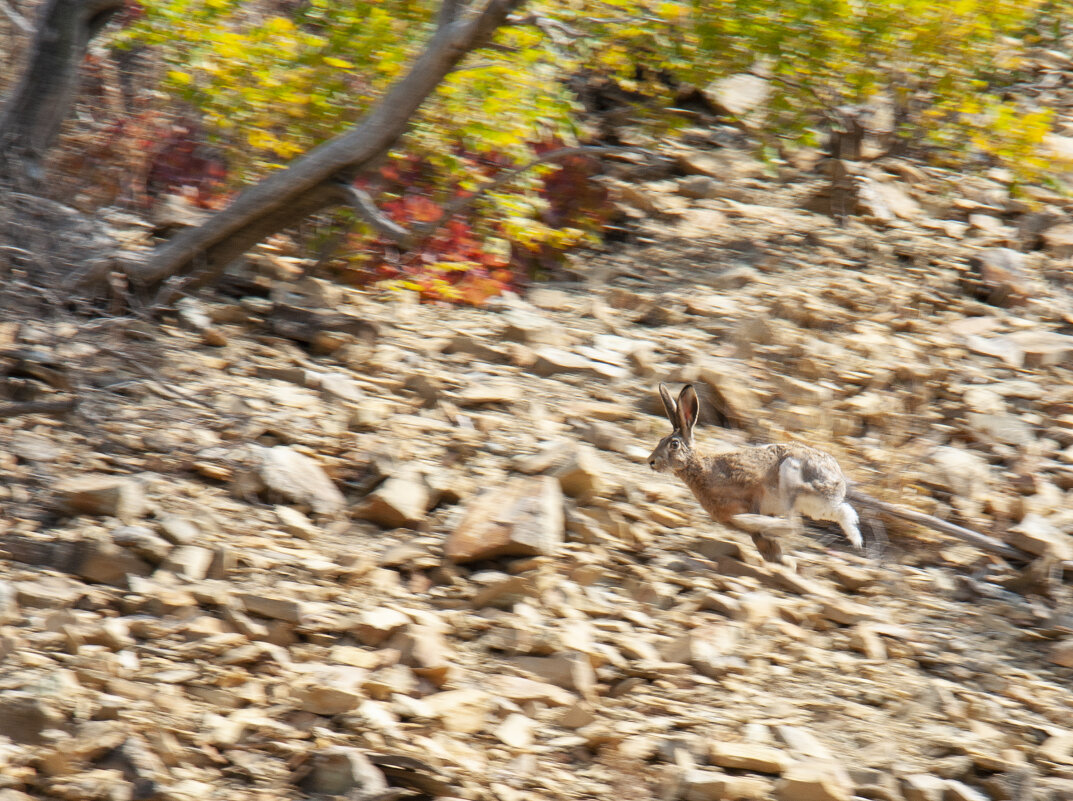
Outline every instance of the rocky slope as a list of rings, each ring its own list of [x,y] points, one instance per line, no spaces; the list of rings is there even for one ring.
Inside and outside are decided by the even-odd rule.
[[[826,181],[801,171],[775,177],[725,143],[698,132],[659,175],[623,171],[611,184],[638,234],[632,245],[578,260],[590,284],[540,288],[481,310],[446,309],[352,291],[301,275],[302,262],[268,249],[251,262],[247,297],[189,302],[163,327],[128,318],[90,322],[22,319],[10,306],[0,330],[5,386],[12,400],[78,398],[69,416],[23,415],[4,420],[0,467],[0,799],[225,799],[449,797],[506,801],[561,798],[824,801],[1056,801],[1073,798],[1073,610],[1070,601],[1073,464],[1073,309],[1065,292],[1067,204],[1055,195],[1011,202],[1004,174],[971,181],[893,161],[859,170],[860,216],[842,228],[807,207]],[[650,473],[644,458],[665,430],[656,383],[695,381],[707,411],[697,438],[708,448],[795,438],[830,450],[864,490],[1005,539],[1037,558],[1012,565],[943,536],[865,514],[866,554],[853,553],[835,529],[815,527],[785,541],[792,565],[763,563],[745,535],[714,525],[673,477]]]

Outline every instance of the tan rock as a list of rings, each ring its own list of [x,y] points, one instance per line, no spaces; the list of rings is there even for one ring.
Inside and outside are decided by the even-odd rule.
[[[729,769],[754,771],[760,773],[781,774],[793,761],[783,752],[773,747],[752,743],[714,742],[709,745],[709,759],[713,765]]]
[[[595,675],[589,658],[583,654],[575,652],[566,652],[547,657],[524,656],[516,657],[512,660],[512,664],[524,671],[535,675],[541,680],[578,693],[587,699],[595,698]]]
[[[830,764],[817,761],[796,762],[785,770],[782,777],[775,785],[774,796],[779,801],[849,801],[852,795],[849,780],[841,771],[833,768]]]
[[[943,801],[948,780],[928,774],[910,774],[902,778],[902,791],[906,801]]]
[[[494,702],[493,698],[490,694],[474,689],[460,689],[431,694],[422,699],[433,716],[439,718],[447,731],[465,734],[473,734],[484,729]]]
[[[494,731],[495,736],[506,745],[512,748],[519,749],[527,748],[533,744],[534,738],[533,731],[536,726],[536,722],[524,715],[517,713],[510,713]]]
[[[255,464],[254,468],[239,476],[236,486],[236,494],[261,494],[280,499],[285,502],[307,507],[316,514],[330,516],[338,515],[346,505],[342,494],[315,460],[287,446],[280,445],[270,448],[251,446],[251,456]]]
[[[572,706],[576,705],[577,698],[565,689],[552,683],[537,681],[518,676],[500,675],[492,675],[485,681],[484,686],[494,695],[520,703],[528,701],[538,701],[553,706]]]
[[[564,536],[564,520],[562,494],[558,481],[548,476],[530,478],[517,477],[498,487],[489,490],[470,501],[463,519],[449,536],[445,544],[445,555],[453,562],[467,562],[509,555],[524,556],[555,553]]]
[[[681,662],[689,665],[703,675],[712,676],[722,675],[726,668],[727,660],[735,651],[738,640],[738,630],[728,625],[705,625],[680,635],[662,647],[661,652],[664,659],[670,662]]]
[[[315,684],[298,688],[293,693],[292,697],[297,708],[314,714],[331,716],[347,712],[356,708],[362,700],[361,694],[355,690],[351,690],[322,684]]]
[[[734,776],[718,771],[695,769],[688,769],[681,777],[681,797],[687,801],[760,801],[770,797],[772,790],[772,782],[758,777]]]
[[[1047,519],[1039,515],[1032,513],[1025,516],[1018,525],[1011,528],[1005,533],[1005,539],[1008,543],[1029,553],[1040,556],[1048,556],[1064,560],[1073,559],[1073,538],[1061,531]]]
[[[354,516],[388,528],[414,527],[423,520],[430,501],[430,494],[427,484],[415,473],[390,477],[368,495],[353,510]]]
[[[351,631],[363,645],[375,647],[386,641],[391,635],[405,627],[411,622],[409,617],[400,611],[386,607],[375,607],[361,612]]]
[[[1051,662],[1060,666],[1065,667],[1073,668],[1073,638],[1068,638],[1053,645],[1050,652],[1049,657]]]
[[[72,514],[84,514],[116,517],[126,524],[146,514],[147,506],[141,486],[132,479],[104,474],[93,474],[65,479],[53,486],[57,504],[62,510]]]

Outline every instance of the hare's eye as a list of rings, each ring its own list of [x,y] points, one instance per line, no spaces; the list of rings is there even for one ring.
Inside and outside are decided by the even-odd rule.
[[[680,446],[680,442],[677,440],[671,440],[669,444],[669,447],[673,450],[677,450]]]

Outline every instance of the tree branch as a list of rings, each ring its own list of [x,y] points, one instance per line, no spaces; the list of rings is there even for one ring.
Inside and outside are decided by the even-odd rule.
[[[986,551],[1006,557],[1024,561],[1031,561],[1032,556],[1013,547],[985,535],[948,522],[936,517],[900,506],[884,502],[857,490],[850,490],[847,496],[850,500],[897,518],[950,535]]]
[[[407,74],[388,91],[365,118],[347,132],[324,143],[295,160],[287,169],[279,171],[244,190],[229,207],[219,212],[201,226],[182,232],[157,248],[143,261],[130,261],[123,267],[134,284],[150,288],[201,263],[209,273],[218,270],[267,236],[343,199],[335,181],[349,182],[388,151],[409,126],[410,119],[450,71],[470,51],[484,45],[490,36],[524,0],[488,0],[481,11],[462,15],[439,28]],[[452,0],[449,7],[458,12],[460,3]]]
[[[443,0],[441,4],[437,19],[437,26],[440,30],[455,21],[464,7],[465,0]]]
[[[79,84],[80,70],[90,40],[123,5],[123,0],[47,0],[41,6],[28,64],[17,85],[0,110],[0,174],[24,185],[36,185],[43,177],[41,161],[54,142],[69,111]]]

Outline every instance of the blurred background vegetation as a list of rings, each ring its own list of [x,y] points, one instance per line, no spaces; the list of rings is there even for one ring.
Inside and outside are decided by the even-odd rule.
[[[1051,129],[1052,113],[1015,88],[1026,79],[1022,64],[1033,49],[1059,47],[1067,31],[1067,0],[534,0],[445,81],[380,169],[357,180],[390,218],[405,226],[437,219],[446,203],[470,195],[497,175],[563,145],[648,145],[694,123],[697,113],[718,114],[743,128],[772,169],[801,150],[824,148],[830,132],[857,120],[869,133],[877,153],[904,155],[969,171],[1003,166],[1023,182],[1049,180],[1039,145]],[[129,6],[116,30],[91,55],[88,112],[95,122],[65,166],[91,204],[145,205],[158,195],[179,191],[204,208],[223,207],[239,186],[255,181],[355,123],[420,51],[435,27],[439,2],[414,0],[156,0]],[[301,234],[349,281],[410,288],[431,299],[473,303],[555,270],[565,252],[600,240],[610,208],[589,156],[580,155],[528,170],[486,194],[415,249],[402,254],[345,208],[309,223]],[[125,102],[107,94],[109,61],[117,62],[130,92]]]

